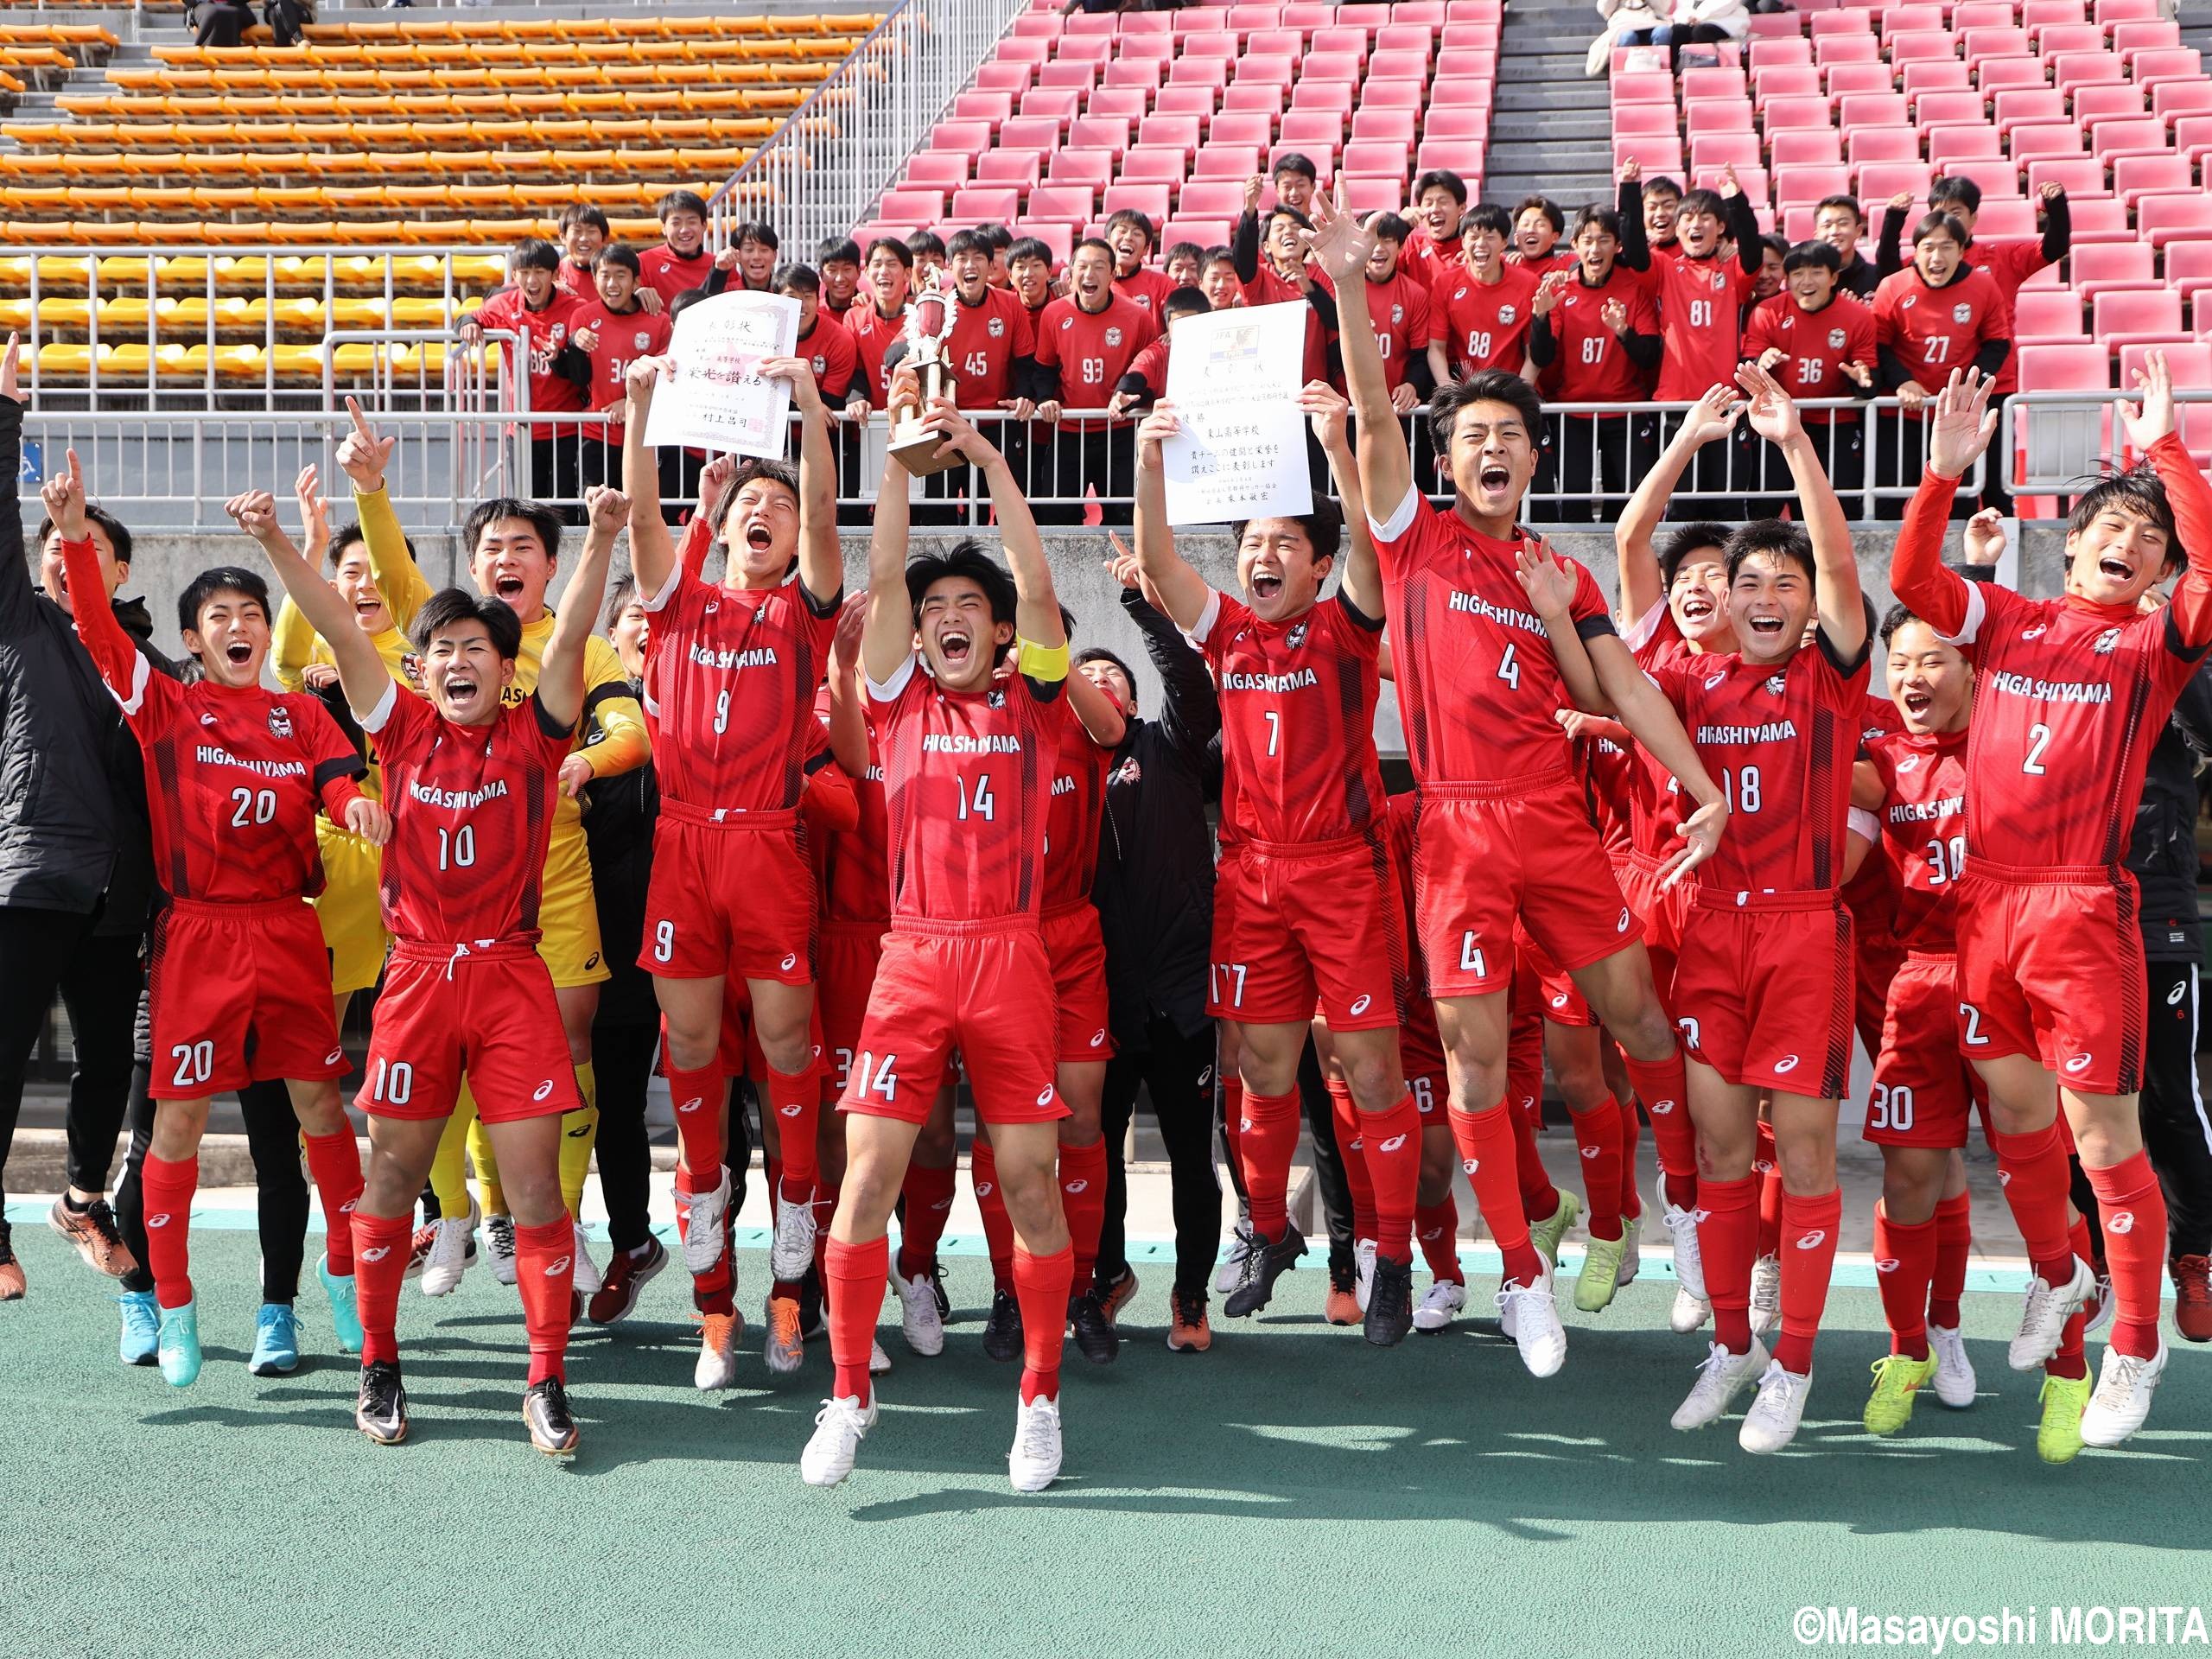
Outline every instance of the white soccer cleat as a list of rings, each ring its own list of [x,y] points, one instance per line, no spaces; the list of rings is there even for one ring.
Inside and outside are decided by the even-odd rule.
[[[737,1370],[737,1347],[742,1324],[734,1313],[702,1315],[702,1340],[694,1375],[695,1388],[702,1391],[717,1391],[734,1386]]]
[[[860,1444],[878,1421],[878,1406],[873,1395],[864,1408],[855,1397],[826,1399],[816,1419],[816,1427],[800,1458],[800,1471],[804,1483],[817,1487],[835,1486],[852,1471]]]
[[[1463,1285],[1452,1281],[1438,1281],[1430,1287],[1414,1312],[1413,1323],[1415,1329],[1423,1332],[1440,1332],[1448,1327],[1466,1305],[1466,1294]]]
[[[1236,1288],[1242,1280],[1243,1262],[1252,1250],[1252,1236],[1249,1222],[1241,1217],[1235,1224],[1230,1242],[1217,1274],[1214,1284],[1215,1294],[1225,1296]]]
[[[2016,1371],[2031,1371],[2038,1369],[2056,1352],[2066,1323],[2094,1292],[2095,1281],[2089,1265],[2076,1256],[2071,1259],[2072,1271],[2067,1285],[2054,1287],[2032,1270],[2024,1295],[2020,1325],[2008,1348],[2008,1365]]]
[[[1739,1430],[1738,1445],[1746,1452],[1763,1455],[1778,1452],[1789,1445],[1800,1426],[1809,1390],[1810,1373],[1801,1375],[1786,1371],[1777,1362],[1770,1362],[1760,1378],[1757,1395]]]
[[[1615,1277],[1616,1287],[1624,1287],[1633,1282],[1640,1272],[1641,1261],[1640,1234],[1642,1217],[1623,1217],[1624,1255]]]
[[[919,1357],[937,1357],[943,1352],[945,1333],[937,1305],[934,1282],[927,1274],[920,1274],[897,1281],[904,1338],[910,1351]]]
[[[1754,1262],[1748,1311],[1750,1330],[1754,1338],[1760,1338],[1774,1328],[1779,1319],[1781,1294],[1781,1268],[1778,1256],[1762,1255]]]
[[[2095,1275],[2094,1287],[2085,1306],[2087,1316],[2082,1332],[2084,1339],[2094,1335],[2111,1323],[2114,1315],[2115,1306],[2109,1274],[2100,1273]]]
[[[879,1340],[872,1338],[868,1370],[871,1376],[880,1376],[893,1370],[892,1361]]]
[[[1546,1261],[1537,1279],[1529,1285],[1508,1282],[1497,1293],[1502,1329],[1514,1340],[1528,1371],[1540,1378],[1554,1375],[1562,1366],[1567,1349],[1567,1340],[1554,1293],[1554,1268]]]
[[[1770,1357],[1763,1344],[1754,1338],[1745,1354],[1732,1354],[1719,1343],[1712,1343],[1691,1390],[1669,1419],[1674,1428],[1684,1431],[1696,1430],[1714,1422],[1726,1414],[1737,1393],[1768,1366]]]
[[[1937,1363],[1933,1382],[1935,1395],[1944,1406],[1958,1410],[1973,1406],[1977,1394],[1977,1378],[1960,1331],[1930,1324],[1926,1330],[1929,1349]]]
[[[1062,1464],[1062,1426],[1057,1399],[1042,1396],[1018,1407],[1015,1438],[1008,1455],[1009,1479],[1015,1491],[1026,1493],[1043,1492],[1058,1478]]]
[[[1364,1313],[1370,1297],[1379,1247],[1376,1239],[1359,1238],[1355,1243],[1355,1298],[1359,1309]]]
[[[442,1217],[434,1224],[433,1240],[421,1274],[421,1294],[429,1297],[442,1297],[458,1287],[467,1267],[474,1263],[477,1251],[475,1231],[480,1219],[480,1211],[473,1195],[466,1217]]]
[[[772,1274],[779,1281],[793,1282],[802,1278],[814,1260],[817,1228],[811,1190],[803,1200],[792,1201],[779,1191],[776,1196],[776,1215],[770,1262]]]
[[[1697,1233],[1697,1211],[1669,1204],[1665,1206],[1662,1219],[1670,1238],[1675,1278],[1690,1296],[1701,1302],[1708,1300],[1702,1271],[1701,1255]]]
[[[2142,1427],[2147,1417],[2153,1391],[2166,1365],[2171,1351],[2161,1334],[2157,1353],[2150,1358],[2122,1355],[2108,1345],[2101,1366],[2098,1384],[2082,1417],[2080,1427],[2083,1445],[2107,1448],[2118,1446]]]
[[[504,1213],[493,1213],[485,1217],[485,1243],[496,1281],[511,1287],[518,1283],[513,1222],[511,1216]]]
[[[731,1193],[729,1173],[725,1166],[716,1189],[709,1193],[677,1194],[678,1207],[685,1211],[681,1249],[685,1268],[695,1275],[709,1271],[721,1259],[724,1247],[723,1224]]]
[[[573,1288],[576,1293],[588,1296],[594,1294],[603,1287],[603,1274],[590,1253],[588,1235],[584,1224],[577,1219],[573,1224]]]
[[[1687,1287],[1678,1285],[1669,1312],[1669,1327],[1677,1334],[1689,1334],[1700,1329],[1711,1316],[1712,1310],[1709,1303],[1694,1295]]]

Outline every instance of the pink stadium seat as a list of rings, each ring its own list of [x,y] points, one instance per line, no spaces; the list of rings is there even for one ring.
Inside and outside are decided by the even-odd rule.
[[[2088,10],[2082,0],[2023,0],[2019,9],[2021,24],[2031,30],[2046,24],[2087,22]]]
[[[1000,125],[995,146],[1001,150],[1031,151],[1047,156],[1060,146],[1063,123],[1050,115],[1025,115],[1013,118]]]
[[[1909,118],[1904,94],[1891,92],[1849,94],[1839,100],[1838,125],[1847,136],[1859,128],[1885,128],[1910,130]]]
[[[1236,111],[1224,108],[1206,127],[1206,142],[1263,147],[1274,139],[1275,118],[1268,112],[1260,111]]]
[[[1979,92],[1969,90],[1927,92],[1911,101],[1916,123],[1923,130],[1947,125],[1980,125],[1987,120],[1986,105]]]
[[[2076,156],[2084,152],[2084,135],[2077,126],[2056,124],[2028,124],[2014,127],[2008,136],[2008,144],[2013,159],[2023,162],[2041,157]]]
[[[1232,72],[1232,84],[1249,81],[1287,87],[1296,77],[1297,60],[1294,56],[1249,54],[1235,62]]]
[[[1486,138],[1489,128],[1491,113],[1485,109],[1472,109],[1463,107],[1432,107],[1421,124],[1420,136],[1423,138]]]
[[[1873,62],[1881,60],[1878,43],[1871,33],[1815,35],[1814,41],[1815,61],[1823,66],[1847,62]]]
[[[945,195],[937,190],[894,188],[883,193],[879,208],[880,216],[891,219],[932,220],[943,216],[945,211]]]
[[[1247,57],[1262,56],[1287,57],[1294,60],[1306,50],[1304,36],[1300,31],[1277,29],[1255,32],[1245,38],[1243,51]]]
[[[1085,184],[1057,181],[1039,185],[1030,191],[1023,210],[1026,219],[1058,220],[1078,226],[1088,222],[1092,216],[1097,193]]]
[[[1098,83],[1102,66],[1097,62],[1063,56],[1046,61],[1039,66],[1038,83],[1039,86],[1086,92]]]
[[[1885,41],[1903,33],[1927,29],[1939,29],[1944,27],[1947,8],[1942,5],[1906,3],[1884,6],[1878,15],[1879,33]]]
[[[1915,60],[1954,59],[1959,55],[1957,44],[1948,33],[1938,31],[1923,31],[1897,35],[1890,41],[1889,58],[1893,64],[1900,65]]]
[[[1160,88],[1153,106],[1155,113],[1170,114],[1194,114],[1206,118],[1212,115],[1219,101],[1217,92],[1213,89],[1194,84],[1171,84]]]
[[[1200,180],[1185,183],[1178,197],[1178,213],[1187,216],[1236,217],[1243,212],[1243,182],[1221,180]],[[1269,204],[1272,194],[1262,194],[1262,207]]]
[[[1020,211],[1021,193],[1017,188],[976,186],[953,192],[949,215],[966,225],[1011,221]]]
[[[993,136],[988,124],[979,122],[944,121],[933,129],[931,138],[931,149],[957,151],[972,156],[980,154],[991,147]]]
[[[2139,52],[2135,54],[2130,66],[2133,80],[2139,86],[2152,86],[2169,81],[2194,82],[2203,74],[2199,53],[2192,48]]]
[[[1109,152],[1064,149],[1053,153],[1048,161],[1046,178],[1049,184],[1068,187],[1090,186],[1094,194],[1113,181],[1116,175],[1116,159]]]
[[[1210,142],[1196,150],[1189,175],[1192,179],[1226,179],[1242,181],[1260,170],[1261,149],[1255,145],[1237,143],[1216,143]]]
[[[1200,140],[1201,122],[1198,117],[1184,115],[1153,115],[1143,118],[1136,128],[1137,143],[1151,149],[1176,149],[1187,156],[1195,152]]]
[[[1051,251],[1055,265],[1064,265],[1071,256],[1074,237],[1074,226],[1069,223],[1054,220],[1025,219],[1015,222],[1013,227],[1018,238],[1033,238],[1044,241]]]
[[[1359,213],[1379,212],[1396,212],[1403,206],[1404,190],[1402,177],[1347,175],[1344,182],[1346,203],[1352,211]]]
[[[1155,61],[1164,65],[1179,54],[1179,46],[1171,34],[1147,34],[1123,39],[1118,54],[1104,67],[1110,68],[1113,63]]]
[[[2070,118],[2065,94],[2044,86],[1999,91],[1992,100],[1993,118],[2001,134],[2008,136],[2015,126],[2026,123],[2051,124],[2065,122]]]
[[[1771,165],[1777,168],[1814,165],[1834,166],[1842,164],[1841,136],[1832,129],[1823,130],[1794,130],[1773,133],[1770,139]]]
[[[2043,60],[2034,58],[1985,59],[1974,67],[1976,85],[1986,92],[1995,92],[2012,88],[2041,88],[2050,86],[2050,78]]]
[[[1348,175],[1377,176],[1383,175],[1402,178],[1406,174],[1411,149],[1409,143],[1384,141],[1349,142],[1344,148],[1339,159],[1341,170]]]
[[[1427,100],[1416,107],[1426,109],[1440,105],[1448,107],[1488,110],[1495,90],[1495,80],[1489,79],[1468,79],[1448,81],[1440,78],[1429,86]]]
[[[1017,97],[1034,82],[1036,66],[1033,63],[1018,60],[993,60],[979,66],[976,75],[976,91],[1004,92]]]
[[[1123,182],[1179,186],[1188,174],[1189,156],[1180,148],[1163,147],[1157,149],[1137,149],[1129,150],[1122,159],[1117,178]]]
[[[2187,298],[2195,308],[2200,333],[2212,319],[2206,315],[2205,303],[2196,297],[2212,286],[2212,237],[2201,239],[2186,239],[2169,242],[2164,252],[2165,281]],[[2212,385],[2212,376],[2208,376],[2200,385]]]
[[[2150,90],[2152,111],[2170,121],[2188,114],[2212,113],[2212,79],[2162,82]]]
[[[1063,34],[1071,36],[1102,35],[1112,37],[1117,31],[1118,18],[1113,13],[1096,14],[1077,13],[1064,19]]]
[[[1849,192],[1851,185],[1850,176],[1844,166],[1825,166],[1777,167],[1773,171],[1772,181],[1776,201],[1786,207],[1795,203],[1811,204],[1827,195]]]
[[[1336,10],[1334,4],[1308,3],[1289,3],[1283,7],[1281,21],[1284,26],[1300,28],[1310,32],[1319,28],[1325,28],[1333,24]]]
[[[2017,163],[2002,156],[1993,157],[1955,157],[1936,170],[1945,175],[1972,179],[1986,198],[2018,198],[2021,193],[2020,175]]]
[[[1120,31],[1124,41],[1156,35],[1173,36],[1173,18],[1171,14],[1131,12],[1122,15]]]
[[[1680,130],[1680,118],[1671,105],[1655,104],[1632,104],[1619,107],[1613,111],[1612,131],[1616,137],[1673,135]]]
[[[2051,68],[2053,85],[2062,90],[2093,84],[2115,82],[2127,79],[2126,70],[2117,54],[2107,52],[2060,54],[2048,60]]]
[[[1813,63],[1811,42],[1801,35],[1795,35],[1770,38],[1758,38],[1755,31],[1750,45],[1750,63],[1755,79],[1769,71],[1782,67],[1810,67]]]
[[[1430,61],[1427,53],[1392,52],[1376,52],[1368,60],[1366,79],[1370,81],[1410,79],[1426,82],[1430,73]]]
[[[2109,25],[2121,22],[2152,20],[2161,15],[2158,0],[2098,0],[2092,14],[2094,21],[2100,24]]]
[[[1739,177],[1747,179],[1756,171],[1763,186],[1766,175],[1759,138],[1755,133],[1707,133],[1693,137],[1688,143],[1689,164],[1694,171],[1718,171],[1724,167],[1732,165],[1738,170]]]
[[[1674,79],[1666,74],[1632,73],[1614,77],[1611,83],[1611,102],[1616,105],[1630,103],[1663,103],[1671,106],[1676,102]]]
[[[1125,175],[1122,181],[1109,186],[1103,194],[1100,211],[1110,217],[1114,213],[1132,210],[1144,213],[1156,226],[1166,218],[1170,209],[1171,190],[1166,183],[1130,182]]]
[[[2091,152],[2108,165],[2120,157],[2170,154],[2169,137],[2165,122],[2158,117],[2120,117],[2089,122],[2088,131]]]
[[[1020,118],[1051,120],[1058,132],[1064,133],[1080,109],[1084,93],[1072,89],[1041,86],[1024,94],[1020,101]]]
[[[2046,183],[2058,183],[2074,200],[2101,196],[2107,191],[2107,180],[2102,164],[2091,158],[2058,158],[2033,161],[2026,168],[2028,194],[2034,194]]]
[[[2145,92],[2131,83],[2093,85],[2075,89],[2071,96],[2073,118],[2087,124],[2113,117],[2141,117],[2145,112]]]
[[[2164,352],[2169,372],[2178,387],[2197,390],[2212,385],[2212,342],[2173,339],[2162,341],[2121,345],[2119,353],[2119,385],[2133,390],[2136,385],[2135,375],[2146,368],[2148,353],[2154,349]],[[2212,408],[2202,404],[2183,404],[2178,408],[2183,441],[2202,464],[2212,447]]]
[[[2015,194],[1986,199],[1976,226],[1977,233],[1993,240],[2014,240],[2039,237],[2040,232],[2035,219],[2034,205],[2020,195]]]
[[[2036,30],[2033,36],[2033,47],[2037,54],[2047,59],[2059,54],[2102,51],[2106,43],[2105,31],[2101,28],[2090,23],[2060,23]]]
[[[1393,22],[1383,25],[1376,35],[1374,43],[1376,51],[1416,50],[1427,54],[1436,39],[1437,28],[1442,23],[1440,16],[1434,28],[1425,22],[1417,22],[1402,16],[1402,9],[1393,9]]]
[[[1790,97],[1773,99],[1765,107],[1764,125],[1770,134],[1783,130],[1808,129],[1834,131],[1834,125],[1830,105],[1825,97],[1817,99]]]
[[[2114,346],[2174,339],[2184,335],[2182,296],[2169,289],[2107,291],[2096,295],[2092,302],[2092,332],[2098,340]]]
[[[1129,149],[1131,124],[1125,118],[1082,116],[1075,118],[1070,125],[1065,141],[1071,148],[1106,149],[1118,156]]]
[[[1949,22],[1953,29],[1962,31],[1970,28],[2009,26],[2016,20],[2018,7],[2008,0],[1963,0],[1951,10]]]
[[[1808,66],[1783,66],[1763,70],[1757,74],[1754,92],[1755,108],[1761,113],[1773,99],[1783,97],[1819,97],[1824,92],[1819,68]]]
[[[2162,248],[2169,242],[2181,238],[2212,234],[2212,194],[2195,191],[2188,194],[2145,195],[2136,202],[2137,227],[2152,249]]]
[[[1749,20],[1748,35],[1756,48],[1758,44],[1769,41],[1800,40],[1803,37],[1803,23],[1794,11],[1783,11],[1779,13],[1754,15]]]
[[[1910,128],[1862,126],[1847,131],[1847,162],[1855,168],[1869,162],[1911,162],[1920,160],[1919,135]]]
[[[2185,115],[2175,119],[2172,129],[2175,150],[2202,164],[2206,156],[2212,155],[2212,111],[2204,114]]]
[[[1165,79],[1166,66],[1159,60],[1117,59],[1105,66],[1101,85],[1104,88],[1148,92],[1157,91]]]
[[[2182,45],[2177,21],[2158,20],[2124,22],[2114,26],[2112,31],[2112,48],[2121,54],[2124,63],[2143,50],[2176,48]]]
[[[975,181],[981,185],[1012,186],[1026,194],[1038,185],[1042,176],[1043,157],[1035,152],[989,151],[975,159]]]
[[[903,181],[907,187],[950,190],[968,183],[969,176],[969,158],[957,151],[926,150],[916,153],[906,163]]]
[[[1014,96],[1007,92],[976,90],[956,95],[950,114],[953,119],[985,121],[995,124],[1009,118],[1013,112]]]
[[[1816,41],[1838,35],[1871,35],[1874,26],[1874,19],[1863,9],[1815,11],[1809,20],[1810,33]]]
[[[1459,173],[1472,192],[1478,194],[1486,160],[1484,141],[1478,137],[1426,138],[1415,151],[1414,166],[1416,173],[1440,168]]]
[[[1172,61],[1167,70],[1166,83],[1211,86],[1217,92],[1228,85],[1230,62],[1223,58],[1179,56]]]
[[[1386,82],[1367,89],[1363,95],[1351,83],[1316,81],[1301,78],[1292,92],[1291,108],[1332,111],[1347,122],[1355,104],[1362,98],[1382,104],[1401,103],[1417,107],[1423,100],[1424,86],[1419,82]],[[1402,99],[1395,96],[1396,90],[1402,89],[1409,95]]]
[[[2023,346],[2018,356],[2023,391],[2107,390],[2111,389],[2111,359],[2108,349],[2101,344]]]
[[[1300,71],[1300,80],[1339,82],[1348,84],[1357,83],[1361,79],[1362,60],[1357,54],[1342,51],[1316,51],[1306,59]]]
[[[2068,289],[2023,289],[2016,297],[2013,311],[2012,336],[2018,349],[2049,344],[2061,344],[2086,338],[2082,304],[2079,296]]]
[[[1138,124],[1147,118],[1150,103],[1148,93],[1144,88],[1103,86],[1088,94],[1084,104],[1084,112],[1088,116],[1120,118]]]
[[[1859,196],[1869,200],[1880,200],[1898,194],[1908,194],[1917,199],[1925,197],[1931,175],[1926,164],[1918,162],[1894,162],[1887,163],[1870,163],[1856,169],[1856,187]]]
[[[1709,99],[1739,99],[1746,97],[1746,85],[1743,73],[1737,69],[1718,68],[1691,68],[1684,71],[1681,77],[1681,99],[1686,107],[1692,103]]]
[[[1369,105],[1354,109],[1350,136],[1352,142],[1395,141],[1410,147],[1417,137],[1421,124],[1416,111]]]
[[[2099,292],[2120,289],[2155,289],[2160,286],[2154,276],[2152,249],[2144,242],[2120,245],[2095,245],[2073,249],[2067,258],[2068,276],[2075,292],[2090,300]]]
[[[1348,55],[1357,63],[1364,59],[1370,48],[1370,37],[1363,27],[1330,27],[1314,30],[1309,42],[1309,51],[1317,56]]]
[[[1960,31],[1961,54],[1969,60],[1982,57],[2025,55],[2033,50],[2025,29],[2008,26],[1962,28]]]
[[[1931,167],[1940,173],[1954,162],[1993,160],[2003,156],[2003,145],[1995,127],[1985,126],[1952,126],[1934,129],[1928,133],[1928,159]]]
[[[1280,27],[1284,9],[1279,4],[1236,3],[1227,8],[1225,18],[1222,13],[1202,9],[1198,12],[1176,14],[1178,25],[1186,17],[1204,16],[1207,21],[1207,26],[1228,28],[1240,32]]]
[[[1892,73],[1888,65],[1881,62],[1847,62],[1827,66],[1825,70],[1826,89],[1832,100],[1851,94],[1886,95],[1896,90]]]
[[[1240,55],[1243,48],[1236,35],[1232,31],[1217,30],[1193,34],[1179,41],[1178,59],[1234,60]]]
[[[1645,173],[1678,174],[1681,170],[1683,156],[1680,140],[1667,135],[1646,135],[1643,136],[1616,137],[1612,142],[1613,167],[1617,170],[1631,157],[1638,161]]]
[[[1910,98],[1928,91],[1966,89],[1973,85],[1972,68],[1964,60],[1917,60],[1903,65],[1899,75],[1899,88]]]
[[[1219,101],[1223,113],[1250,116],[1272,123],[1281,115],[1287,95],[1286,87],[1271,82],[1247,81],[1231,85],[1223,93]]]
[[[1439,54],[1435,65],[1435,73],[1440,78],[1473,75],[1495,77],[1499,55],[1494,47],[1477,48],[1461,47],[1446,49]]]

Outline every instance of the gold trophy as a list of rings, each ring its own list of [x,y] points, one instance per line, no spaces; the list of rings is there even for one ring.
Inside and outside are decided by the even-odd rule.
[[[944,441],[940,435],[922,431],[920,418],[932,398],[957,397],[955,380],[944,359],[945,344],[956,324],[951,296],[940,286],[938,272],[933,268],[924,271],[905,310],[906,361],[915,367],[921,404],[895,405],[889,410],[891,453],[912,476],[926,477],[966,463],[957,454],[938,454]]]

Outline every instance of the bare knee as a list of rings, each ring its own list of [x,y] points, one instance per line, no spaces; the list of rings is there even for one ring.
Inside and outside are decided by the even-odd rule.
[[[1405,1091],[1395,1056],[1383,1052],[1364,1052],[1344,1057],[1345,1077],[1356,1103],[1363,1111],[1388,1111],[1395,1106]]]
[[[349,1130],[351,1125],[344,1114],[339,1084],[333,1080],[296,1083],[288,1085],[296,1116],[306,1134],[320,1137]]]
[[[206,1128],[209,1107],[207,1099],[193,1100],[165,1100],[156,1103],[155,1123],[149,1147],[149,1154],[166,1162],[180,1161],[195,1156]]]

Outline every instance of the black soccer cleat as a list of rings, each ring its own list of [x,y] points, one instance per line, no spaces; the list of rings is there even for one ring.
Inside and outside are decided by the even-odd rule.
[[[1411,1262],[1399,1262],[1378,1255],[1373,1272],[1368,1304],[1363,1317],[1363,1333],[1367,1343],[1383,1347],[1396,1345],[1412,1328]]]
[[[1268,1306],[1276,1280],[1307,1252],[1307,1243],[1294,1224],[1287,1224],[1281,1239],[1271,1240],[1255,1231],[1252,1251],[1245,1257],[1241,1279],[1224,1301],[1224,1313],[1230,1318],[1243,1318]]]
[[[529,1387],[523,1399],[523,1414],[534,1447],[549,1455],[559,1457],[572,1455],[580,1442],[580,1433],[571,1415],[563,1385],[560,1378],[550,1376]]]
[[[1090,1291],[1070,1299],[1068,1309],[1077,1347],[1085,1360],[1095,1364],[1110,1363],[1118,1357],[1120,1337],[1096,1291]]]
[[[356,1412],[356,1426],[377,1445],[397,1445],[405,1440],[409,1427],[405,1395],[398,1364],[391,1362],[378,1362],[362,1367]]]
[[[932,1289],[940,1323],[950,1323],[952,1317],[952,1306],[944,1282],[944,1271],[941,1264],[932,1266],[931,1272]]]
[[[982,1338],[983,1351],[993,1360],[1007,1363],[1021,1357],[1024,1351],[1023,1328],[1018,1300],[1007,1292],[995,1290]]]

